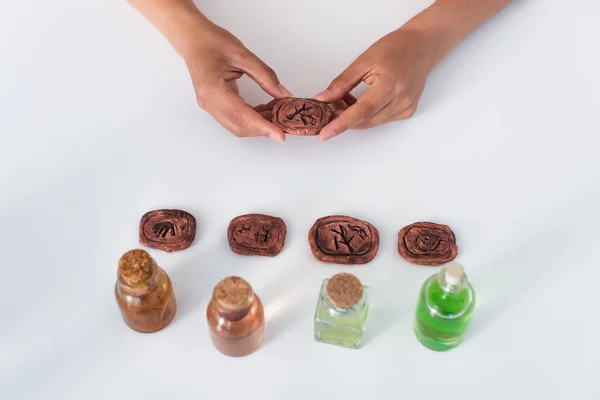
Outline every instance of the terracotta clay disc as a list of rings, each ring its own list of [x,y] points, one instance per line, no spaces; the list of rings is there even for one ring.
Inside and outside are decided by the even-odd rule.
[[[415,264],[431,266],[437,266],[442,265],[454,259],[457,255],[458,249],[453,231],[447,226],[429,222],[419,222],[407,226],[401,229],[398,235],[398,250],[400,255],[408,261]]]
[[[339,308],[351,308],[362,298],[363,292],[363,286],[358,278],[351,274],[345,273],[340,273],[333,276],[327,283],[327,296],[333,305]]]
[[[369,262],[376,256],[379,246],[379,231],[370,223],[346,216],[335,215],[321,218],[316,221],[310,230],[308,239],[311,250],[316,259],[323,262],[342,264],[364,264]]]
[[[228,240],[231,250],[237,254],[244,255],[275,256],[279,254],[284,247],[287,229],[284,221],[280,218],[262,214],[247,214],[234,218],[230,223],[228,229]]]
[[[139,230],[139,242],[144,246],[169,252],[179,251],[188,248],[192,243],[195,237],[196,227],[196,219],[190,214],[181,210],[173,210],[166,209],[151,211],[145,214],[141,220]]]
[[[333,117],[333,110],[331,106],[326,103],[311,99],[299,98],[284,98],[275,104],[272,111],[272,122],[279,127],[285,132],[293,135],[310,136],[318,135],[321,129],[331,121]]]

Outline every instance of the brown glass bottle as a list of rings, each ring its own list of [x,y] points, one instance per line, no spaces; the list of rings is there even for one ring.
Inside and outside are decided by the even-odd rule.
[[[245,356],[259,348],[263,341],[265,333],[264,311],[262,303],[258,296],[254,293],[250,285],[242,278],[233,276],[226,278],[217,284],[213,292],[213,296],[207,308],[207,318],[212,342],[217,349],[227,355],[236,357]]]
[[[155,332],[167,326],[173,319],[177,310],[176,301],[171,282],[167,274],[156,263],[146,251],[136,249],[125,253],[119,261],[118,277],[115,287],[115,294],[123,319],[128,326],[137,332],[148,333]]]

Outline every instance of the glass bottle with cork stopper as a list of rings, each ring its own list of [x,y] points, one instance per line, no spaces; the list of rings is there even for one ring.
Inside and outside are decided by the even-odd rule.
[[[173,319],[177,310],[177,306],[171,281],[165,271],[161,269],[145,250],[135,249],[124,254],[119,261],[118,278],[115,287],[115,295],[124,321],[133,330],[144,333],[150,333],[158,331],[167,326]]]
[[[351,274],[345,273],[339,273],[329,279],[325,279],[322,283],[315,313],[315,320],[314,327],[316,340],[324,343],[357,349],[363,347],[369,310],[368,287],[363,285],[358,278]]]
[[[457,263],[450,263],[440,271],[426,280],[422,286],[417,306],[414,324],[414,331],[418,340],[429,349],[437,351],[445,351],[457,347],[462,341],[465,333],[470,323],[475,306],[475,291],[469,282],[462,266]]]
[[[215,286],[212,297],[207,308],[207,318],[211,339],[215,347],[221,352],[229,356],[238,357],[249,355],[260,347],[264,339],[265,331],[264,309],[260,298],[256,295],[248,282],[238,276],[232,276],[224,279]]]

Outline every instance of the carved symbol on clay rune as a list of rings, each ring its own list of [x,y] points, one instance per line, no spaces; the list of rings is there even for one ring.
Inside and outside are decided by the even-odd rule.
[[[160,222],[153,226],[153,232],[156,236],[157,237],[165,238],[169,233],[171,237],[176,235],[175,231],[175,227],[173,223],[169,222]]]
[[[245,231],[247,231],[251,229],[251,226],[246,227],[246,226],[242,224],[241,227],[242,228],[237,229],[237,232],[241,234]]]
[[[269,237],[270,229],[268,231],[263,225],[262,229],[258,230],[255,234],[255,241],[258,242],[267,243]]]
[[[296,106],[295,108],[295,112],[291,114],[286,115],[286,119],[290,121],[294,120],[295,116],[299,116],[304,126],[311,125],[316,125],[316,118],[311,115],[307,112],[313,108],[309,107],[305,102],[299,110]]]
[[[353,253],[355,250],[351,243],[355,236],[356,235],[349,235],[353,232],[356,232],[363,241],[367,236],[366,232],[362,228],[358,226],[347,224],[347,227],[351,232],[349,232],[344,225],[340,224],[339,226],[339,230],[334,229],[330,229],[330,231],[340,236],[333,236],[336,251],[340,251],[340,245],[345,245],[348,249],[350,253]]]

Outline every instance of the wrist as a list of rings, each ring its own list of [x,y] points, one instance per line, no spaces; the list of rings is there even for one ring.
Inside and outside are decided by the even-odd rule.
[[[183,8],[179,10],[175,10],[168,15],[161,30],[164,35],[171,44],[178,54],[185,58],[191,50],[198,40],[198,31],[207,31],[212,23],[197,9]]]
[[[415,32],[421,37],[431,56],[431,69],[438,63],[464,38],[464,34],[461,30],[460,19],[456,21],[453,14],[447,12],[440,3],[436,2],[418,14],[402,26],[399,30]]]
[[[198,9],[191,0],[181,0],[177,1],[167,0],[128,0],[132,5],[152,24],[161,32],[179,54],[184,56],[195,40],[198,30],[206,29],[211,23]]]

